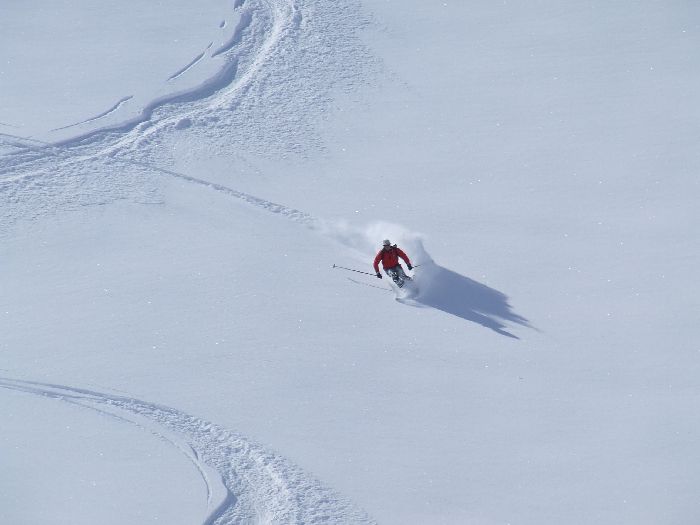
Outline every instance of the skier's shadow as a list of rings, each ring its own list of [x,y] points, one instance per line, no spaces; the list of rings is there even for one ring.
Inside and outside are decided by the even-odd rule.
[[[416,280],[420,290],[419,294],[413,299],[418,305],[437,309],[483,326],[505,336],[520,339],[506,330],[506,322],[518,324],[530,327],[528,320],[514,312],[508,301],[508,297],[501,292],[436,264],[431,261],[417,269]]]

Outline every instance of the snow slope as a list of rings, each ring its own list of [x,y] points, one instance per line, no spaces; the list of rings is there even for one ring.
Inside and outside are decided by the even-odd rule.
[[[697,312],[697,177],[698,10],[688,3],[628,2],[538,2],[527,6],[492,2],[252,0],[198,4],[174,0],[169,4],[119,9],[120,23],[102,3],[85,15],[127,28],[121,45],[110,32],[91,39],[90,55],[75,56],[70,9],[87,11],[79,2],[14,8],[0,23],[3,42],[15,57],[0,73],[2,96],[14,101],[0,109],[0,277],[1,429],[0,521],[30,524],[52,517],[60,523],[359,523],[692,524],[698,517],[698,349],[693,337]],[[412,256],[419,296],[399,302],[384,280],[332,268],[334,263],[369,272],[373,255],[387,236]],[[28,9],[50,27],[51,56],[42,52],[48,46],[21,27]],[[115,57],[145,58],[139,69],[116,65]],[[27,67],[40,59],[46,69]]]

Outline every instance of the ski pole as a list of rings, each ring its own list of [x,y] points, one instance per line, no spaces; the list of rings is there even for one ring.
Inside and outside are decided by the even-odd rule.
[[[376,274],[371,273],[353,269],[349,268],[348,268],[334,264],[333,263],[333,268],[338,268],[343,269],[354,272],[374,276],[376,277]]]

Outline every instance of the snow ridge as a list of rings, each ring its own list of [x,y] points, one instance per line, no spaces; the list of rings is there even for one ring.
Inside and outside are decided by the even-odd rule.
[[[0,378],[0,387],[59,400],[97,411],[143,428],[176,446],[194,464],[207,487],[208,499],[207,504],[208,514],[202,525],[216,525],[250,523],[349,524],[366,524],[375,523],[368,515],[285,459],[236,433],[212,423],[169,407],[133,398],[62,385],[5,378]]]
[[[168,79],[169,82],[178,78],[189,70],[197,64],[201,60],[205,57],[206,53],[212,46],[214,42],[210,42],[203,52],[198,55],[190,62],[171,75]]]
[[[119,109],[119,108],[134,97],[131,94],[122,98],[110,108],[99,114],[82,121],[62,127],[56,128],[51,131],[57,131],[67,129],[78,126],[82,124],[93,122],[111,114]]]

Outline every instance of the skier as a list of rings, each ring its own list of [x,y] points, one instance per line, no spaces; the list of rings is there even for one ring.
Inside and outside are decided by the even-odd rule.
[[[405,280],[412,280],[405,273],[399,262],[399,256],[405,261],[409,270],[414,269],[408,257],[396,244],[392,245],[389,239],[383,241],[383,246],[376,256],[373,265],[377,277],[381,279],[382,276],[379,270],[379,262],[381,261],[385,272],[389,275],[399,288],[403,287]]]

